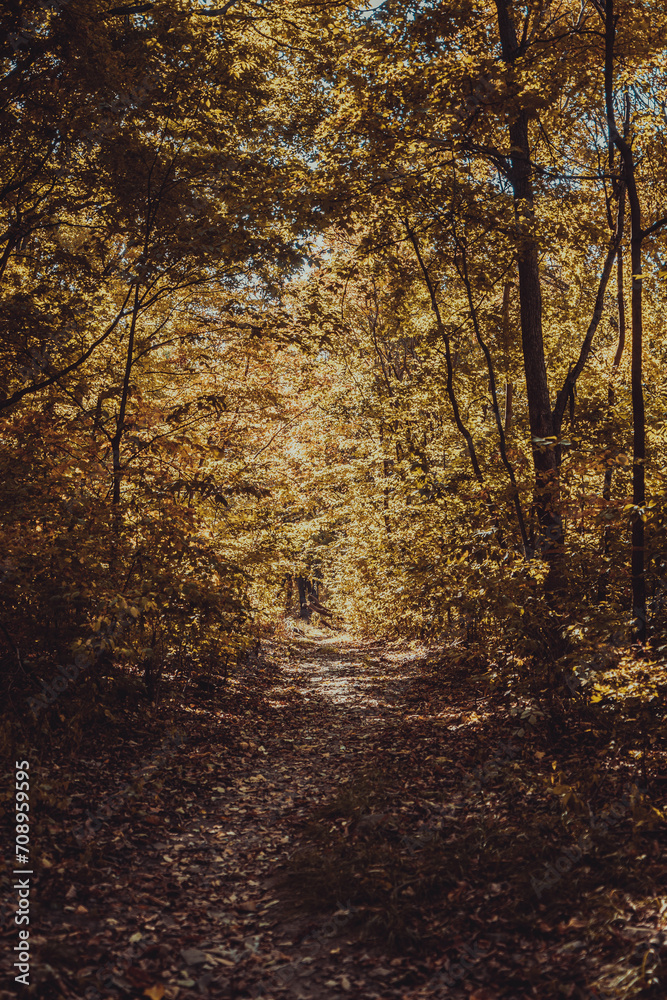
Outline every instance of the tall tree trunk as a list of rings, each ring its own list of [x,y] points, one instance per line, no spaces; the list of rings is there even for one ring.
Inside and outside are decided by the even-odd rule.
[[[645,505],[645,410],[642,379],[643,371],[643,311],[642,244],[645,235],[641,223],[641,208],[636,181],[636,166],[633,151],[628,141],[619,134],[614,113],[613,94],[614,53],[616,30],[613,0],[606,0],[605,13],[605,99],[609,136],[619,151],[622,160],[631,220],[631,261],[632,273],[631,296],[631,390],[633,421],[633,504],[635,508],[632,525],[631,581],[632,589],[632,612],[636,639],[643,643],[647,637],[645,558],[645,535],[643,515],[640,510]]]
[[[610,412],[615,402],[615,394],[613,384],[613,379],[620,366],[625,346],[626,336],[626,320],[624,290],[623,248],[622,243],[617,252],[617,298],[618,320],[618,337],[608,392],[608,407]],[[610,462],[605,472],[603,487],[603,499],[608,503],[611,498],[613,470]],[[598,587],[598,601],[606,601],[608,585],[609,568],[603,568],[600,577]],[[625,210],[625,186],[621,185],[619,196],[618,219],[617,228],[622,231],[623,227]],[[606,525],[603,533],[602,550],[603,559],[607,559],[610,551],[611,537],[610,526]]]
[[[554,427],[546,369],[542,323],[542,301],[537,242],[532,233],[534,218],[534,195],[530,160],[529,119],[526,111],[522,111],[509,123],[509,137],[511,150],[509,178],[513,191],[519,243],[517,248],[522,344],[535,475],[535,508],[541,532],[540,552],[551,563],[547,588],[554,591],[561,586],[564,540],[563,525],[559,510],[559,483],[555,439],[551,445],[540,444],[536,439],[554,439]],[[503,59],[508,64],[512,65],[518,57],[520,50],[508,0],[495,0],[498,13],[498,23]]]
[[[644,515],[638,511],[645,505],[645,410],[642,379],[643,357],[642,270],[642,238],[640,206],[633,175],[632,184],[628,185],[631,219],[631,262],[632,266],[631,317],[632,340],[631,351],[631,388],[633,423],[633,503],[635,510],[632,528],[632,548],[631,567],[632,589],[632,610],[637,639],[643,643],[646,639],[647,626],[646,615],[645,542]]]

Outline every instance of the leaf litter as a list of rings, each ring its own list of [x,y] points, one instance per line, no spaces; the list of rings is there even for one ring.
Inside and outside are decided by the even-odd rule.
[[[560,734],[543,714],[529,711],[485,685],[483,669],[440,650],[361,643],[306,627],[293,644],[265,643],[265,657],[246,688],[223,699],[206,695],[171,711],[170,724],[183,738],[165,746],[164,719],[124,732],[120,724],[83,749],[80,769],[72,778],[66,759],[39,762],[40,874],[36,877],[31,932],[35,997],[106,999],[121,997],[313,998],[502,1000],[661,997],[667,905],[659,795],[636,793],[611,830],[594,832],[590,851],[570,853],[590,817],[638,783],[631,761],[613,761],[603,734],[582,726]],[[78,836],[89,812],[98,817],[98,826]],[[4,937],[15,936],[8,910]],[[138,778],[137,763],[153,762]],[[515,725],[520,708],[526,728]]]

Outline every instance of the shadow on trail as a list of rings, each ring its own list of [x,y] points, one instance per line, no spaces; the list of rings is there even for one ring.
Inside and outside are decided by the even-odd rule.
[[[384,981],[382,996],[446,997],[469,991],[481,1000],[516,997],[587,997],[594,983],[597,997],[660,996],[663,907],[656,897],[656,865],[641,864],[636,856],[648,848],[656,860],[659,845],[642,830],[638,845],[634,824],[641,797],[634,782],[598,788],[587,809],[575,793],[569,811],[548,784],[554,741],[540,721],[521,730],[501,697],[485,692],[481,670],[462,671],[438,650],[360,646],[301,640],[294,667],[302,677],[304,699],[314,698],[330,707],[330,733],[321,735],[321,748],[339,741],[346,765],[334,792],[312,807],[289,862],[281,893],[294,908],[315,914],[336,912],[344,900],[349,932],[396,972]]]
[[[224,689],[194,691],[170,722],[184,737],[156,756],[151,740],[162,746],[164,732],[129,729],[118,746],[96,744],[87,761],[90,778],[69,790],[66,815],[49,806],[54,847],[36,884],[41,899],[34,940],[37,995],[59,1000],[287,998],[291,1000],[464,1000],[582,1000],[596,984],[599,998],[660,997],[666,904],[663,827],[644,822],[628,766],[586,784],[592,756],[610,759],[602,737],[584,731],[556,738],[541,714],[521,724],[510,712],[526,707],[486,681],[484,657],[463,655],[461,650],[369,643],[306,626],[266,646],[260,660],[243,668]],[[97,788],[100,829],[82,844],[66,831],[81,824],[89,788]],[[145,776],[133,780],[139,757],[152,763]],[[611,802],[617,814],[603,826],[597,822]],[[106,808],[116,786],[124,790],[116,807]]]

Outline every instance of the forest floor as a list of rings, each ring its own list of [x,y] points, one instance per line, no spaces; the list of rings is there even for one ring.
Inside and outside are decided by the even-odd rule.
[[[637,756],[607,729],[587,720],[557,727],[529,703],[490,683],[486,665],[453,650],[366,643],[296,623],[290,636],[265,645],[264,657],[223,689],[192,690],[169,718],[136,714],[133,729],[112,723],[80,744],[75,775],[64,751],[43,754],[31,775],[39,809],[34,835],[37,875],[31,886],[31,985],[25,995],[43,998],[234,998],[511,1000],[664,997],[667,914],[667,869],[658,759],[638,773]],[[13,946],[16,935],[12,907],[5,905],[3,937]],[[3,982],[12,984],[8,958]]]

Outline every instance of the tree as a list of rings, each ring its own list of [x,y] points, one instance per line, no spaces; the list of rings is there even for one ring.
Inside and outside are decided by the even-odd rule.
[[[2,357],[3,465],[22,462],[18,489],[11,484],[5,493],[6,571],[1,598],[6,618],[17,621],[15,647],[33,651],[25,662],[40,675],[76,641],[97,655],[104,646],[139,664],[162,648],[173,657],[187,628],[205,650],[221,626],[231,644],[246,641],[250,583],[242,565],[252,549],[253,516],[239,499],[262,500],[262,489],[243,473],[250,457],[244,451],[235,468],[221,471],[216,428],[230,405],[244,411],[227,376],[243,383],[236,364],[249,365],[254,350],[239,358],[235,341],[261,337],[267,309],[287,275],[303,262],[303,249],[288,228],[309,212],[298,192],[307,170],[286,140],[287,126],[278,113],[285,78],[280,55],[282,20],[267,37],[260,22],[202,17],[187,4],[156,3],[119,8],[74,0],[45,12],[38,4],[21,4],[6,13],[2,112],[7,126],[0,164],[4,242],[0,353]],[[252,427],[243,440],[250,453],[263,429]],[[263,384],[254,399],[263,413],[270,390]],[[17,24],[24,35],[18,49],[11,41]],[[211,525],[223,521],[220,539],[211,537]]]
[[[596,5],[603,19],[605,32],[604,90],[609,139],[618,149],[622,164],[622,178],[627,189],[631,226],[630,242],[632,275],[631,294],[631,370],[633,429],[633,498],[631,575],[632,581],[632,610],[638,641],[645,642],[647,637],[645,568],[646,426],[643,381],[643,244],[646,238],[657,233],[667,225],[667,217],[661,217],[647,227],[643,227],[641,199],[638,188],[638,174],[637,154],[629,140],[627,127],[623,136],[618,130],[614,98],[614,69],[616,36],[619,19],[626,21],[630,19],[631,11],[615,14],[614,0],[605,0],[605,5]],[[625,98],[628,119],[631,114],[632,97],[626,90]],[[658,51],[658,68],[664,72],[664,52]],[[660,24],[658,31],[664,38],[665,24]],[[645,63],[643,73],[650,70]]]
[[[406,218],[431,257],[434,288],[460,272],[464,245],[473,293],[502,287],[505,313],[515,271],[518,288],[522,365],[535,476],[533,541],[537,554],[549,563],[548,590],[563,593],[568,570],[563,523],[568,490],[561,498],[563,452],[573,446],[563,436],[563,423],[585,369],[590,364],[609,299],[607,291],[623,232],[619,223],[608,236],[608,212],[623,195],[622,177],[609,193],[606,117],[599,104],[604,40],[595,32],[596,10],[568,4],[557,12],[542,4],[521,10],[501,0],[483,9],[438,3],[405,20],[400,9],[385,5],[364,21],[342,15],[341,37],[352,36],[353,48],[337,60],[334,46],[328,47],[327,78],[332,81],[333,108],[317,132],[328,208],[366,232],[359,249],[371,252],[406,238],[403,222]],[[492,410],[498,412],[494,370],[503,365],[501,341],[487,359]],[[565,305],[564,292],[572,283],[586,289],[583,303]],[[468,324],[482,332],[474,293],[469,301]],[[591,64],[591,45],[597,46],[601,64]],[[477,243],[477,259],[470,248],[482,230],[486,241]],[[475,335],[483,352],[488,339]]]

